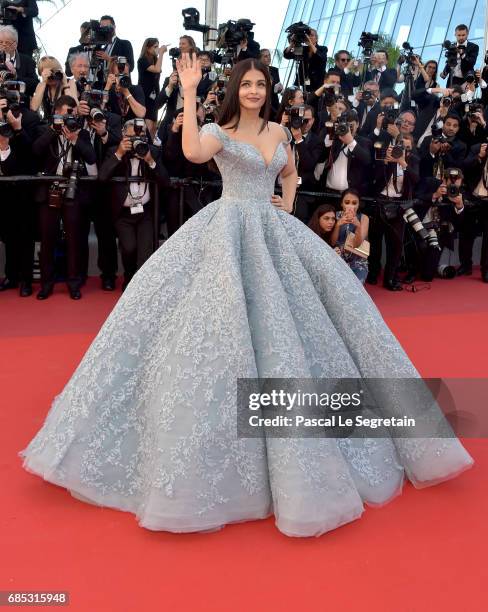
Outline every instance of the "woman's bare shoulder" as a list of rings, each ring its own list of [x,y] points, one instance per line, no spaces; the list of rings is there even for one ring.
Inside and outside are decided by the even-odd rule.
[[[268,125],[269,132],[270,136],[275,136],[276,140],[280,140],[285,143],[289,143],[291,139],[291,135],[288,129],[282,125],[278,123],[269,121],[267,125]]]

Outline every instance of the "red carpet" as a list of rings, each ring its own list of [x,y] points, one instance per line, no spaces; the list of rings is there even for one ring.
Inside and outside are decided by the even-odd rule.
[[[222,612],[356,610],[399,612],[485,610],[488,569],[485,550],[488,539],[488,446],[485,440],[468,440],[465,444],[476,460],[475,467],[453,481],[419,491],[407,484],[402,495],[381,509],[367,508],[361,519],[316,539],[290,539],[280,534],[271,520],[231,525],[216,533],[179,535],[150,532],[139,528],[132,515],[87,505],[75,500],[65,491],[23,471],[18,455],[42,424],[54,395],[63,387],[119,295],[103,294],[91,280],[80,302],[71,302],[64,287],[57,287],[55,295],[46,302],[19,298],[11,291],[0,295],[1,342],[0,385],[1,393],[0,434],[1,548],[0,591],[24,590],[69,591],[71,601],[69,609],[86,612],[160,611]],[[374,287],[371,294],[394,332],[423,376],[488,377],[488,287],[476,276],[449,281],[435,280],[430,291],[393,293]]]

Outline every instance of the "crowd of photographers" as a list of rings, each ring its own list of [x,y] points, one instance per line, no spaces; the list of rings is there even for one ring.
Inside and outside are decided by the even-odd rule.
[[[103,290],[116,288],[118,249],[123,263],[122,291],[154,249],[162,217],[170,237],[186,219],[220,195],[219,175],[214,165],[195,165],[184,158],[181,145],[182,95],[174,62],[181,52],[197,52],[202,72],[196,112],[200,126],[217,118],[233,63],[249,57],[260,59],[270,72],[272,118],[290,130],[299,179],[294,214],[334,247],[362,281],[377,284],[380,275],[383,242],[387,250],[382,285],[395,292],[418,278],[429,282],[436,276],[471,275],[474,239],[482,234],[481,279],[488,283],[488,187],[486,102],[488,69],[475,70],[479,48],[468,40],[468,28],[461,24],[455,29],[456,43],[445,42],[446,64],[439,78],[437,61],[423,62],[406,42],[396,68],[389,68],[387,51],[373,51],[375,36],[364,32],[361,38],[362,56],[355,60],[347,50],[337,51],[331,68],[326,47],[318,44],[317,33],[302,22],[288,27],[288,44],[283,56],[292,62],[293,87],[283,87],[277,68],[271,66],[271,53],[255,41],[249,19],[219,25],[218,54],[198,50],[191,35],[181,36],[178,48],[169,49],[155,38],[147,38],[136,61],[130,41],[118,38],[114,19],[110,16],[81,24],[79,44],[69,49],[65,63],[47,54],[34,61],[32,55],[35,45],[31,19],[37,15],[37,3],[30,0],[0,1],[0,82],[0,239],[5,243],[6,267],[0,291],[18,287],[21,297],[32,295],[34,243],[40,240],[40,301],[49,297],[61,276],[66,282],[72,299],[78,300],[88,273],[88,237],[92,221],[98,241],[98,262]],[[443,248],[452,250],[458,235],[460,267],[438,267]],[[174,70],[161,80],[164,54],[171,56]],[[403,83],[402,94],[396,94],[397,83]],[[61,243],[64,259],[58,257]],[[443,87],[438,78],[448,79]]]

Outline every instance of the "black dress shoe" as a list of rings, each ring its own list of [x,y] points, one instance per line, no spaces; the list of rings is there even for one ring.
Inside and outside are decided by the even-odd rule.
[[[459,276],[464,275],[468,276],[472,275],[472,267],[470,266],[460,265],[456,271],[456,276]]]
[[[20,289],[19,294],[22,297],[28,297],[32,295],[32,287],[31,283],[26,282],[22,282],[20,285]]]
[[[18,282],[11,281],[10,279],[6,278],[5,278],[1,284],[0,282],[0,291],[5,291],[11,289],[15,289],[19,287]]]
[[[403,279],[403,281],[402,282],[406,284],[410,284],[414,283],[416,279],[416,275],[414,274],[407,274]]]
[[[366,279],[366,282],[371,285],[377,285],[377,277],[372,275],[369,275],[369,273]]]
[[[386,281],[383,283],[383,287],[391,291],[402,291],[403,289],[402,284],[397,281]]]
[[[46,286],[42,286],[36,296],[38,300],[45,300],[50,296],[52,295],[53,291],[53,287],[49,285],[44,285]]]
[[[69,291],[71,299],[76,300],[80,300],[82,297],[81,291],[79,289],[75,289],[69,288]]]
[[[105,291],[114,291],[115,289],[115,280],[113,279],[102,279],[102,289]]]
[[[482,280],[484,283],[488,283],[488,271],[483,271],[481,275]]]

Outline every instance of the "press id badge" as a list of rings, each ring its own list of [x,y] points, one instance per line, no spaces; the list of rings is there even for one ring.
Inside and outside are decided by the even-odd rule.
[[[297,179],[297,186],[301,186],[302,184],[302,177],[298,176]]]
[[[151,100],[155,100],[157,96],[156,92],[153,91],[149,96],[149,97]]]
[[[141,204],[136,204],[130,207],[131,214],[136,214],[143,213],[144,211],[143,205]]]

